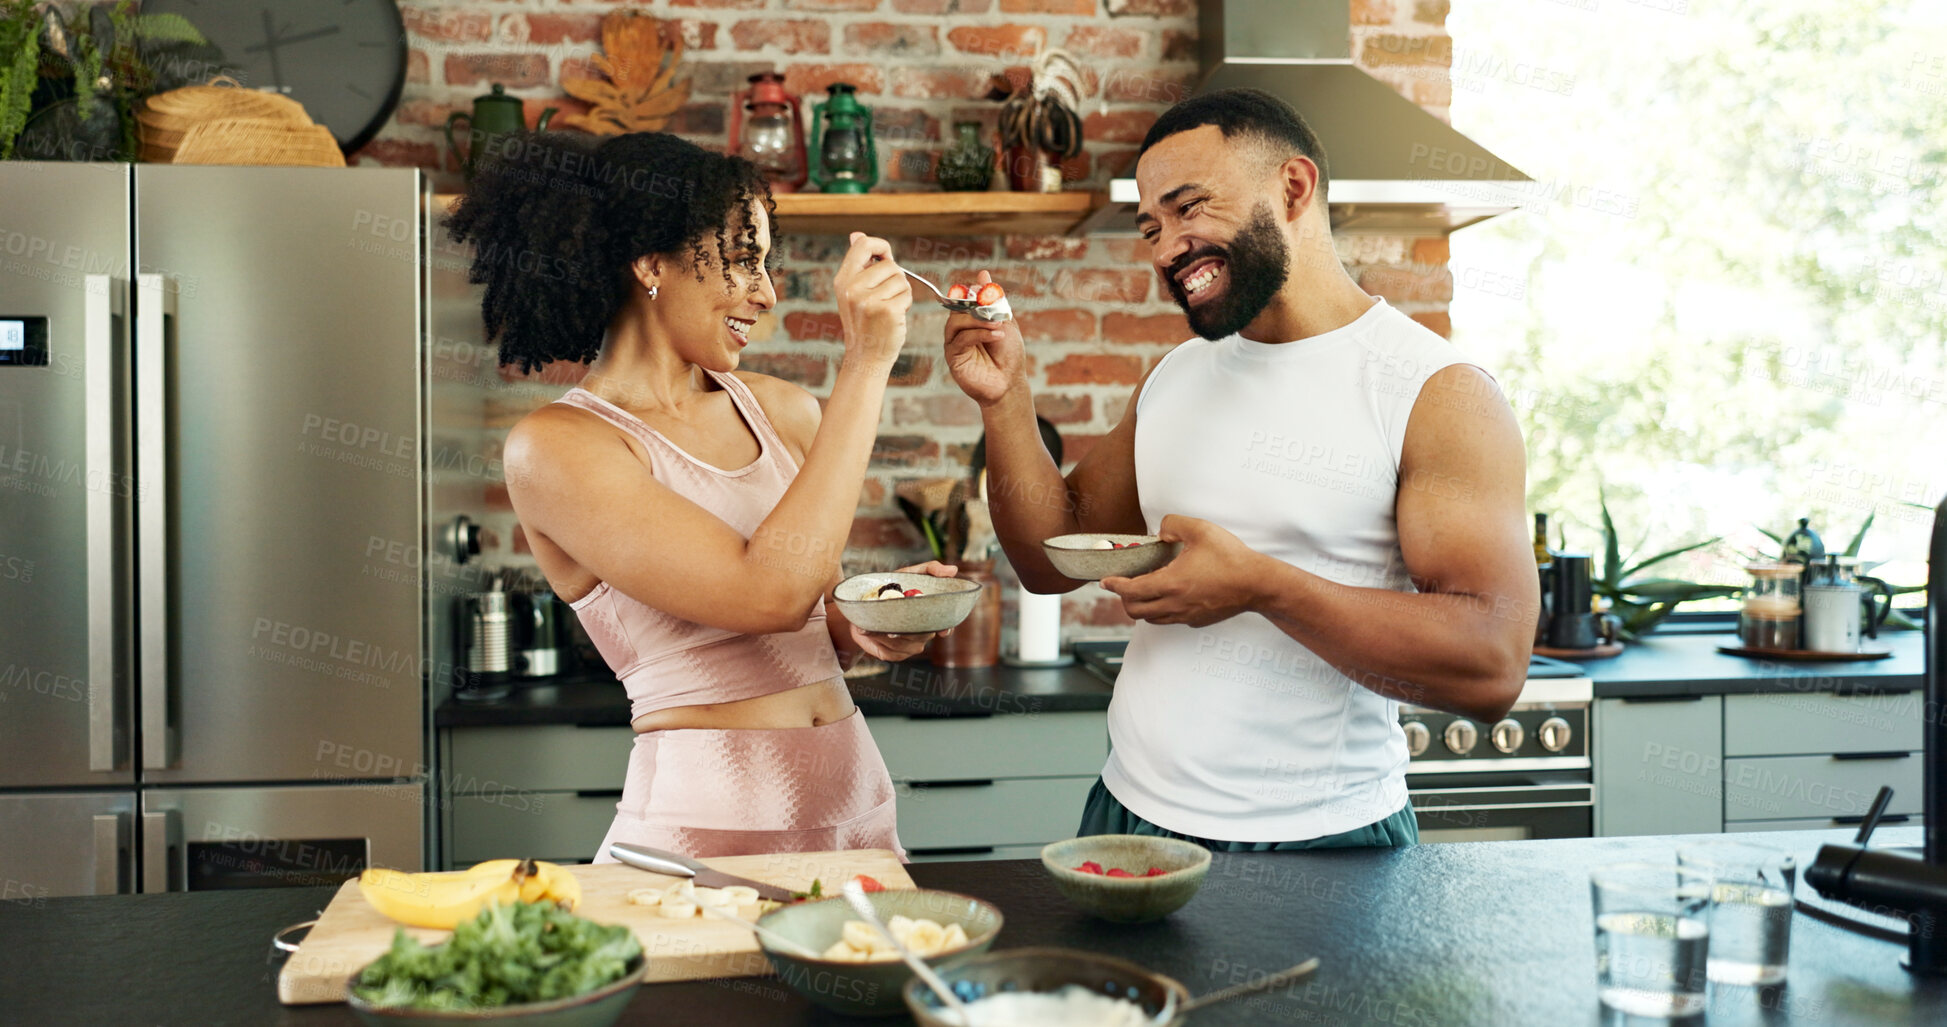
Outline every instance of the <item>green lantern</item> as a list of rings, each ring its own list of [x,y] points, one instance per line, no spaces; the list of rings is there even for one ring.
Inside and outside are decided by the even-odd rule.
[[[876,183],[878,163],[872,128],[872,112],[858,103],[855,96],[856,87],[847,83],[834,83],[828,87],[828,99],[814,105],[812,151],[816,156],[816,165],[810,175],[814,186],[823,193],[865,193]]]

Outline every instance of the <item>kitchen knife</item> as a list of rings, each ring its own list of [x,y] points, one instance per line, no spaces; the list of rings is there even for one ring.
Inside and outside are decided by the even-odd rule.
[[[755,890],[760,898],[786,903],[795,901],[793,894],[787,889],[713,869],[695,860],[677,853],[626,843],[615,842],[609,845],[609,854],[623,863],[655,873],[692,878],[696,884],[708,887],[746,886]]]

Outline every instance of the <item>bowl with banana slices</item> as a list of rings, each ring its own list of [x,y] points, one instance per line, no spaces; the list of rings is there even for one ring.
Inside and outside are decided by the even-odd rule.
[[[981,582],[955,578],[944,578],[916,572],[891,571],[857,575],[839,583],[833,591],[840,610],[849,622],[868,632],[894,634],[939,632],[956,626],[970,614],[982,590]]]
[[[758,941],[782,979],[817,1005],[850,1016],[889,1016],[907,1012],[900,992],[913,973],[872,925],[862,921],[842,897],[787,905],[766,914],[757,921],[759,927],[820,956],[815,959],[781,948],[761,933]],[[990,947],[1004,921],[999,910],[988,902],[958,893],[924,889],[891,889],[867,894],[875,913],[902,943],[931,966],[960,955],[984,952]]]

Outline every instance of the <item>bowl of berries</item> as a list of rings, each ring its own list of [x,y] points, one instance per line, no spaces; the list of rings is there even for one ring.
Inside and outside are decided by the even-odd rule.
[[[1042,861],[1063,895],[1086,911],[1105,920],[1120,923],[1140,923],[1158,920],[1186,904],[1202,885],[1212,860],[1209,850],[1195,843],[1169,837],[1124,834],[1085,836],[1049,844],[1042,849]]]
[[[891,571],[857,575],[841,582],[833,591],[840,610],[851,624],[869,632],[885,634],[932,633],[955,627],[970,614],[982,589],[981,582],[955,578],[944,578],[916,572]]]
[[[1098,580],[1112,576],[1134,577],[1160,569],[1174,559],[1181,549],[1181,542],[1165,542],[1153,535],[1082,533],[1057,536],[1043,541],[1044,550],[1051,564],[1065,576],[1079,580]]]

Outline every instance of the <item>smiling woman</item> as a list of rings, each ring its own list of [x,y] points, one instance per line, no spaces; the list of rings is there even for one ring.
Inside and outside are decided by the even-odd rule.
[[[526,370],[560,360],[589,365],[581,385],[522,419],[508,435],[504,461],[509,495],[542,572],[572,607],[630,696],[637,737],[615,822],[595,859],[608,861],[607,842],[626,841],[703,856],[872,847],[898,850],[891,781],[841,676],[841,653],[900,660],[917,653],[931,635],[881,636],[849,626],[831,596],[880,414],[887,377],[904,341],[910,290],[885,241],[856,235],[834,279],[847,350],[826,408],[793,384],[737,369],[752,326],[777,300],[765,262],[772,252],[770,195],[756,167],[657,132],[606,138],[541,134],[491,153],[448,223],[456,239],[476,244],[470,279],[486,285],[483,317],[503,362]],[[508,257],[529,252],[563,274],[533,274]],[[951,577],[954,569],[934,564],[912,569]]]

